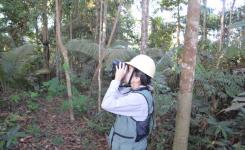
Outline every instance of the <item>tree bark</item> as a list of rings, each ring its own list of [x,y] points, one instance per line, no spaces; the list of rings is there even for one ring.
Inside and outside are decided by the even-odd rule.
[[[120,1],[119,4],[117,12],[113,26],[109,39],[106,47],[109,47],[111,45],[112,39],[114,35],[115,31],[119,18],[121,10],[122,1]]]
[[[205,41],[207,38],[206,22],[207,18],[207,0],[203,0],[204,8],[203,21],[203,32],[202,39]]]
[[[43,3],[44,8],[43,6],[42,22],[43,20],[42,25],[42,40],[43,48],[44,64],[44,68],[49,69],[49,63],[50,55],[49,46],[48,31],[48,25],[47,10],[48,12],[47,0],[44,0]],[[49,79],[49,75],[47,75],[46,78]]]
[[[69,21],[70,19],[69,28],[69,32],[70,40],[73,39],[73,28],[72,24],[73,26],[72,14],[72,10],[70,10]]]
[[[105,43],[106,37],[106,32],[107,16],[106,18],[107,10],[107,0],[101,0],[100,7],[100,15],[99,32],[99,55],[98,62],[99,60],[98,69],[98,112],[102,111],[101,110],[101,88],[102,84],[101,79],[101,75],[102,69],[101,71],[102,65],[102,60],[104,52]]]
[[[39,35],[38,22],[38,14],[35,18],[34,24],[36,37],[36,43],[38,46],[39,42],[39,37],[38,33]]]
[[[122,1],[120,1],[118,8],[117,14],[113,25],[113,28],[110,35],[108,42],[106,47],[108,48],[111,44],[113,36],[114,36],[115,30],[117,25],[121,10]],[[93,89],[92,90],[93,82],[94,84],[96,78],[98,74],[99,68],[99,64],[98,64],[95,70],[91,83],[90,90],[90,95],[89,93],[90,97],[92,93],[91,93]],[[106,53],[103,49],[102,52],[100,56],[101,61],[103,61],[106,54]]]
[[[241,40],[241,49],[245,49],[245,26],[242,27],[242,28],[240,42]],[[242,15],[240,17],[242,18],[239,20],[245,20],[245,12],[242,12]]]
[[[219,21],[221,21],[220,36],[219,49],[219,51],[220,53],[223,47],[224,33],[224,23],[225,9],[225,4],[226,0],[222,0],[223,2],[222,12],[221,16],[221,20]]]
[[[103,36],[103,19],[102,21],[103,17],[103,8],[104,0],[101,0],[100,3],[100,16],[99,31],[99,53],[98,57],[99,55],[98,59],[99,63],[98,64],[98,79],[97,77],[98,81],[98,112],[102,111],[101,110],[101,105],[100,107],[101,103],[101,62],[102,64],[101,57],[101,52]]]
[[[148,28],[149,12],[149,0],[143,0],[141,1],[142,9],[142,15],[141,30],[141,40],[140,53],[143,54],[145,53],[145,49],[147,48],[148,36]]]
[[[182,57],[181,69],[180,84],[180,88],[178,96],[178,105],[176,119],[176,126],[174,139],[173,146],[173,150],[187,150],[188,144],[188,139],[190,122],[190,118],[192,101],[192,97],[193,85],[195,74],[196,56],[198,37],[198,30],[200,15],[200,1],[198,0],[189,0],[188,3],[187,24],[186,27],[184,43],[184,49]]]
[[[61,0],[57,0],[55,1],[56,3],[56,39],[57,37],[56,41],[58,45],[59,49],[61,52],[63,56],[64,60],[65,72],[66,81],[67,87],[68,99],[70,107],[69,106],[70,120],[73,121],[75,120],[73,111],[72,98],[71,84],[70,75],[69,60],[68,56],[68,52],[64,45],[63,45],[61,37],[62,37],[61,34],[60,20],[61,22],[60,16],[61,4]]]
[[[102,0],[97,0],[96,3],[96,20],[95,33],[94,38],[97,44],[98,42],[99,44],[99,29],[100,15],[100,1]]]
[[[224,24],[225,10],[225,2],[227,1],[223,0],[223,4],[221,18],[221,23],[220,36],[219,47],[218,51],[220,54],[220,55],[217,61],[216,67],[218,70],[220,63],[220,62],[224,55],[224,51],[222,51],[224,38]]]
[[[103,10],[102,8],[103,12],[102,24],[103,22],[102,30],[100,30],[100,33],[102,31],[102,44],[101,42],[102,46],[102,49],[100,50],[104,50],[104,48],[106,44],[106,35],[107,21],[107,0],[103,0]]]
[[[177,45],[179,48],[180,44],[180,0],[178,0],[178,5],[177,12],[178,10],[177,15]]]
[[[232,21],[232,19],[233,11],[236,0],[233,0],[232,4],[229,15],[229,25],[231,25]]]

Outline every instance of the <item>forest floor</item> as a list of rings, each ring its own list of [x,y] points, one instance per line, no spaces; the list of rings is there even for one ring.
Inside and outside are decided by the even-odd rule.
[[[25,131],[29,131],[30,134],[22,138],[18,139],[18,143],[14,149],[29,150],[40,150],[80,150],[84,149],[89,150],[106,150],[107,148],[106,136],[98,133],[94,130],[87,127],[87,122],[88,120],[83,117],[76,117],[75,121],[71,122],[69,118],[69,113],[60,110],[58,106],[63,102],[62,98],[55,97],[52,101],[42,100],[38,100],[39,105],[39,109],[35,112],[30,112],[17,122],[21,124],[21,130]]]

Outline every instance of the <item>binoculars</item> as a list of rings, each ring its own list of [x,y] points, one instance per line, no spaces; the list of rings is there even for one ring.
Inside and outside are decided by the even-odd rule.
[[[112,67],[110,72],[110,76],[113,80],[115,78],[116,66],[117,68],[120,64],[121,62],[121,66],[124,62],[125,64],[125,62],[118,60],[113,60],[112,63]],[[126,63],[126,65],[128,69],[128,65]]]

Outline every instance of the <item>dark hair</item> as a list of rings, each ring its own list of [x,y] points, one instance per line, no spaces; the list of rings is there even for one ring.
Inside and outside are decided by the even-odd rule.
[[[151,84],[151,77],[147,75],[141,71],[136,68],[135,67],[134,72],[136,77],[139,77],[142,85],[146,86]]]

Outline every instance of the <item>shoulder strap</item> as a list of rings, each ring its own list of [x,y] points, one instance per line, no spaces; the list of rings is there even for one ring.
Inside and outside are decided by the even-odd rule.
[[[148,115],[152,114],[152,112],[150,112],[150,108],[151,110],[150,106],[146,93],[143,91],[146,91],[150,93],[152,92],[147,88],[149,87],[142,87],[142,88],[135,90],[131,90],[130,92],[142,94],[140,95],[144,96],[145,99],[147,103],[148,107]],[[154,100],[152,100],[152,106],[154,109]]]

